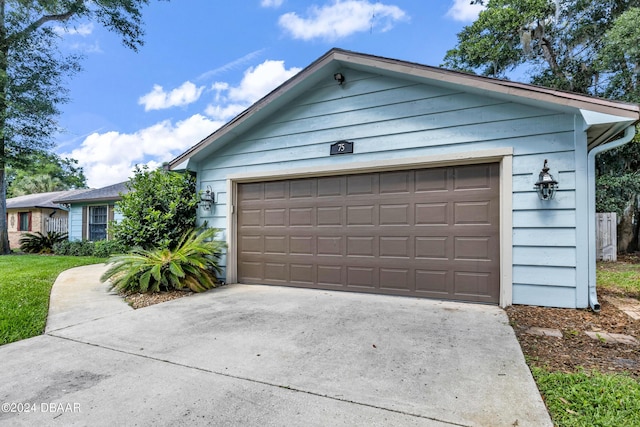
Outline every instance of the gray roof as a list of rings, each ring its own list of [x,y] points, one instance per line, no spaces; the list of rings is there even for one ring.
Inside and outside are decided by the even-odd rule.
[[[121,200],[120,193],[125,194],[129,192],[126,186],[126,182],[122,182],[116,184],[96,189],[89,190],[80,194],[72,195],[61,197],[55,200],[58,203],[70,204],[77,203],[97,202],[106,201],[117,201]]]
[[[88,189],[80,189],[78,190],[71,190],[41,193],[20,196],[7,199],[7,209],[36,208],[44,208],[59,209],[61,205],[56,201],[61,198],[78,196],[91,190]]]

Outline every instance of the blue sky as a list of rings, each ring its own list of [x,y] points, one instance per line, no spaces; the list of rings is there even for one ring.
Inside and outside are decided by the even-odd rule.
[[[152,2],[144,11],[145,45],[136,53],[124,47],[117,36],[96,25],[79,22],[61,32],[63,50],[84,54],[83,71],[69,80],[71,102],[62,106],[60,124],[64,131],[57,138],[57,154],[77,159],[84,170],[90,187],[100,187],[126,180],[136,164],[148,164],[153,167],[172,159],[215,130],[270,91],[334,47],[431,65],[440,65],[447,50],[455,46],[457,32],[477,17],[479,7],[469,5],[469,0],[310,0],[239,0],[228,2],[205,0],[174,0],[170,2]]]

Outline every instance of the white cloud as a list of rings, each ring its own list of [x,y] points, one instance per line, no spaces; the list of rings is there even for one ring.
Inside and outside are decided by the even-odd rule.
[[[285,81],[299,72],[300,68],[293,67],[288,69],[284,66],[284,61],[267,60],[257,66],[246,70],[241,81],[238,86],[231,86],[227,83],[221,82],[217,82],[213,84],[212,88],[216,93],[214,103],[208,106],[205,112],[208,116],[217,120],[227,120],[235,116],[244,110],[252,104],[270,92]]]
[[[445,15],[457,21],[466,22],[472,22],[477,18],[480,11],[484,9],[484,6],[476,4],[470,4],[470,0],[454,0],[453,4]]]
[[[281,6],[283,2],[283,0],[261,0],[261,6],[264,7],[270,7],[277,8]]]
[[[71,49],[81,51],[87,54],[92,53],[103,53],[102,49],[98,41],[96,40],[91,43],[72,43],[70,46]]]
[[[116,132],[94,133],[85,138],[81,145],[70,153],[63,154],[63,156],[76,159],[83,168],[90,187],[97,188],[123,181],[129,178],[136,164],[146,164],[157,165],[171,160],[198,142],[221,126],[224,122],[211,120],[197,113],[183,121],[173,123],[167,120],[130,134]]]
[[[318,38],[329,40],[336,40],[350,35],[357,32],[370,31],[374,28],[384,31],[391,29],[396,22],[407,19],[406,12],[394,5],[385,5],[381,3],[372,3],[367,0],[336,0],[332,4],[321,7],[315,6],[310,7],[307,13],[308,17],[300,17],[294,11],[283,15],[279,18],[279,25],[289,32],[293,38],[307,40]]]
[[[94,132],[84,138],[80,146],[69,153],[60,153],[65,157],[75,158],[84,169],[89,186],[97,188],[125,180],[130,177],[136,164],[147,164],[153,167],[171,160],[191,147],[289,78],[299,72],[299,68],[292,67],[287,69],[283,61],[268,60],[245,71],[242,79],[236,86],[225,82],[214,82],[207,91],[213,93],[212,101],[203,114],[196,114],[182,121],[174,122],[166,120],[132,133],[108,132]],[[181,100],[190,99],[185,93],[200,96],[205,88],[196,88],[191,82],[187,82],[179,88],[167,93],[159,86],[155,86],[153,91],[141,98],[140,102],[148,109],[161,106],[180,105]]]
[[[158,85],[154,85],[152,91],[140,97],[138,101],[139,105],[144,105],[145,111],[165,109],[177,106],[185,106],[198,100],[204,90],[204,86],[198,87],[190,81],[187,81],[179,87],[174,89],[169,92],[165,92],[162,86]]]
[[[64,35],[78,35],[84,37],[88,36],[92,34],[94,29],[94,24],[90,22],[81,24],[71,27],[66,27],[59,25],[53,26],[53,31],[59,35],[63,36]]]

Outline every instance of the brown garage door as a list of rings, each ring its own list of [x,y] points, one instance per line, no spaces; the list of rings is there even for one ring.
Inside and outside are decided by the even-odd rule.
[[[499,164],[483,164],[416,170],[385,172],[238,184],[238,282],[243,283],[268,284],[494,303],[499,302]]]

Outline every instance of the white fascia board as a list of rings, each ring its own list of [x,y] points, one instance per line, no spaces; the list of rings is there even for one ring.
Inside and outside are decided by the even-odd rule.
[[[591,126],[595,125],[606,124],[633,123],[635,120],[628,117],[624,117],[603,113],[590,110],[580,109],[580,112],[584,120],[586,128],[587,129]]]

